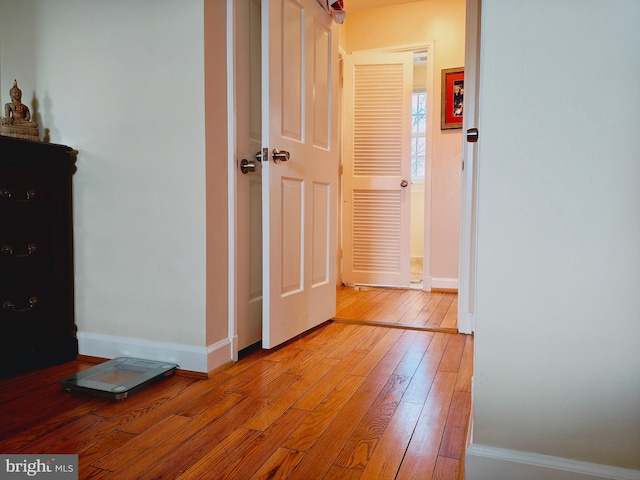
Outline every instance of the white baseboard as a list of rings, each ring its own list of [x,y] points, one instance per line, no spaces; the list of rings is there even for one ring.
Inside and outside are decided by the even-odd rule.
[[[471,444],[466,451],[465,462],[465,480],[538,480],[542,479],[563,480],[600,480],[604,479],[617,480],[640,480],[640,470],[633,470],[579,461],[527,452],[523,452],[480,445]]]
[[[459,285],[458,278],[436,278],[432,277],[430,280],[431,288],[434,289],[444,289],[457,290]]]
[[[469,312],[458,312],[458,329],[459,333],[468,334],[472,334],[474,331],[474,314]]]
[[[207,373],[231,360],[231,342],[226,339],[206,347],[202,347],[141,339],[85,332],[78,332],[79,355],[84,355],[110,359],[123,356],[175,363],[179,365],[180,369],[196,372]]]

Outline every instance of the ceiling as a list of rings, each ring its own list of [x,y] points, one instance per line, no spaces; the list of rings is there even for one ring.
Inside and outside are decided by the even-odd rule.
[[[414,2],[423,0],[344,0],[344,8],[347,13],[351,12],[355,12],[367,9],[375,8]]]

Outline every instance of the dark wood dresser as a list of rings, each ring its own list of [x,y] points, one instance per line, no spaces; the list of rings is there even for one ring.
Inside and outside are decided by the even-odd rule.
[[[67,146],[0,136],[0,378],[29,370],[54,365],[75,359],[78,352],[74,314],[73,225],[72,208],[72,176],[75,171],[75,151]]]

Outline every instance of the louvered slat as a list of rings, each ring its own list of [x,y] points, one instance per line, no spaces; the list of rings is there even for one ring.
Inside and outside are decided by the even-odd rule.
[[[393,273],[398,271],[400,267],[400,217],[398,213],[400,206],[400,191],[353,191],[353,271],[368,272],[386,272]]]
[[[354,116],[353,120],[354,144],[353,175],[380,176],[400,175],[402,166],[402,116],[403,64],[390,64],[388,65],[356,65],[354,73]]]

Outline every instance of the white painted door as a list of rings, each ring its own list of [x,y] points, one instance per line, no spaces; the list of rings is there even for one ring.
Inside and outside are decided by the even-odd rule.
[[[235,262],[237,337],[236,352],[259,342],[262,337],[262,221],[261,215],[262,193],[261,173],[258,166],[256,171],[243,174],[236,168],[236,251]],[[260,0],[237,0],[233,2],[235,24],[234,98],[236,117],[236,162],[243,160],[255,161],[255,155],[261,148],[261,101],[260,97],[261,83],[260,72],[261,68],[260,35],[261,9]]]
[[[336,273],[335,268],[337,209],[336,203],[337,185],[337,34],[330,17],[316,0],[262,0],[262,108],[263,148],[262,168],[263,190],[263,348],[272,348],[335,316]],[[277,160],[274,155],[275,150],[288,152],[290,158]]]
[[[410,223],[411,178],[410,169],[411,114],[411,100],[413,84],[413,57],[411,52],[355,54],[345,57],[344,78],[345,97],[343,191],[344,232],[343,251],[343,279],[344,283],[410,287]]]

